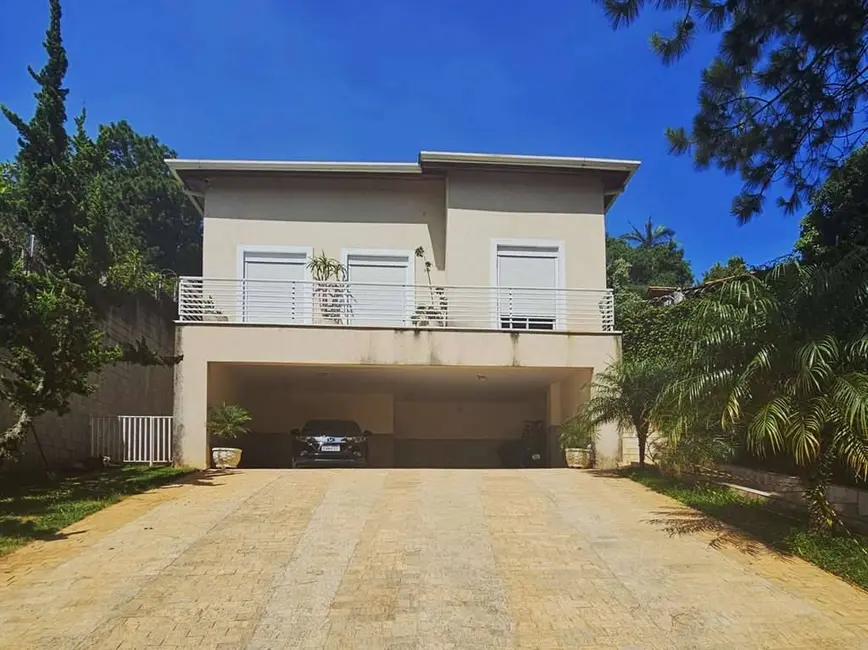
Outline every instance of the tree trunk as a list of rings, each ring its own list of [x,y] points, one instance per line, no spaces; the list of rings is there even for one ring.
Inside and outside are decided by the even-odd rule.
[[[807,468],[802,478],[805,489],[804,495],[808,511],[808,524],[810,532],[825,533],[837,529],[844,528],[840,518],[826,497],[826,490],[830,482],[832,463],[831,455],[822,451],[819,458]]]
[[[637,437],[639,457],[639,467],[643,469],[645,468],[646,445],[647,441],[647,430],[637,428]]]
[[[7,458],[15,455],[22,441],[26,436],[32,422],[32,418],[26,410],[22,409],[19,413],[17,420],[13,425],[4,431],[0,432],[0,457]]]
[[[47,477],[53,481],[55,476],[51,469],[35,428],[33,421],[31,420],[29,425],[42,460]]]

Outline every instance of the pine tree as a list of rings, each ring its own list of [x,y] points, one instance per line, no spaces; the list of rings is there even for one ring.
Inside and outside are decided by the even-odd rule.
[[[66,130],[66,89],[62,86],[68,65],[61,35],[61,10],[59,0],[50,0],[50,22],[44,43],[48,61],[39,73],[28,70],[39,85],[33,119],[27,121],[3,106],[1,111],[19,132],[20,149],[14,163],[3,166],[0,172],[0,398],[10,404],[17,415],[14,425],[0,433],[0,461],[15,454],[23,438],[32,430],[35,436],[34,420],[46,412],[66,413],[73,395],[90,393],[94,388],[90,378],[106,365],[123,360],[145,364],[171,364],[177,359],[159,359],[140,341],[133,344],[105,346],[99,318],[106,304],[129,297],[131,291],[148,287],[155,274],[142,265],[142,256],[135,245],[134,229],[112,200],[109,184],[98,175],[103,159],[97,146],[84,131],[84,113],[75,120],[76,132],[71,139]]]
[[[647,6],[679,12],[670,35],[652,34],[651,45],[666,65],[677,61],[687,51],[701,29],[719,36],[717,55],[702,72],[698,109],[690,129],[676,128],[666,130],[672,152],[691,153],[699,169],[714,165],[728,172],[738,171],[743,181],[742,192],[733,199],[732,212],[742,224],[758,214],[772,185],[781,182],[789,188],[776,202],[788,212],[795,212],[829,172],[866,140],[868,107],[868,4],[862,0],[668,0],[651,3],[644,0],[600,0],[614,29],[633,23]]]

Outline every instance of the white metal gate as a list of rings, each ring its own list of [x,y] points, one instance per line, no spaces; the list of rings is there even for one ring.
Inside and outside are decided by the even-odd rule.
[[[90,423],[91,437],[91,456],[109,456],[114,462],[133,463],[172,463],[172,446],[173,420],[172,416],[120,416],[91,417]]]

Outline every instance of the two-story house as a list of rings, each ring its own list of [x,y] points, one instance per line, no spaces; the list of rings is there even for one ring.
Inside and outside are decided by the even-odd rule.
[[[180,279],[177,353],[184,357],[176,369],[176,459],[194,467],[208,467],[210,447],[205,425],[208,406],[224,402],[240,404],[251,411],[253,434],[242,443],[248,464],[289,465],[289,431],[312,418],[352,419],[373,432],[370,463],[380,466],[498,466],[497,449],[504,440],[518,437],[527,421],[544,422],[549,432],[552,463],[557,463],[556,427],[573,416],[587,398],[591,376],[620,357],[620,338],[614,324],[612,293],[606,288],[604,216],[640,164],[634,161],[578,158],[422,152],[415,163],[378,163],[188,160],[167,161],[204,217],[203,276]],[[620,437],[614,426],[600,430],[596,446],[598,466],[613,466],[620,460]]]

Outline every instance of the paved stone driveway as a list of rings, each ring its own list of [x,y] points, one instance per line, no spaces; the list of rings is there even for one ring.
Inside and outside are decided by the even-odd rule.
[[[732,535],[710,530],[707,521],[630,481],[568,470],[490,471],[412,470],[316,470],[312,471],[249,471],[206,475],[127,500],[71,527],[63,539],[34,544],[0,561],[0,648],[408,648],[868,648],[868,595],[800,561],[775,556]]]

